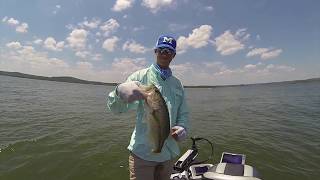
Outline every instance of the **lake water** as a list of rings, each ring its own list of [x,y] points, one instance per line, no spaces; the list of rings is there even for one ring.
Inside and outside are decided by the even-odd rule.
[[[114,115],[106,110],[106,96],[114,87],[54,82],[0,76],[0,180],[36,180],[95,180],[110,179],[124,180],[128,179],[128,153],[126,149],[134,126],[134,111],[120,116]],[[190,135],[204,137],[214,142],[214,162],[218,162],[222,151],[247,154],[246,163],[256,167],[265,180],[314,180],[320,178],[320,82],[314,82],[274,84],[214,88],[210,89],[186,89],[187,96],[190,112]],[[200,143],[200,158],[206,158],[210,153],[208,144]],[[191,145],[189,141],[181,144],[182,153]]]

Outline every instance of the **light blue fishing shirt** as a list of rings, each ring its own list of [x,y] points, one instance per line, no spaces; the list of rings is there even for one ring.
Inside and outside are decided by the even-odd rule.
[[[150,161],[163,162],[174,158],[181,154],[178,144],[174,138],[170,134],[163,146],[161,153],[152,153],[153,145],[150,138],[146,112],[144,107],[145,105],[143,100],[135,101],[132,103],[127,103],[118,97],[115,90],[110,92],[107,99],[107,107],[114,113],[124,113],[131,109],[136,111],[135,128],[132,134],[128,150],[132,152],[139,157],[145,160]],[[170,76],[165,80],[162,79],[154,64],[149,67],[141,70],[134,73],[128,77],[126,82],[133,81],[138,81],[145,85],[154,84],[160,91],[167,105],[170,119],[170,127],[176,126],[176,125],[184,127],[188,131],[189,114],[188,111],[185,98],[185,94],[183,86],[179,80],[175,76]],[[130,123],[130,118],[127,123]]]

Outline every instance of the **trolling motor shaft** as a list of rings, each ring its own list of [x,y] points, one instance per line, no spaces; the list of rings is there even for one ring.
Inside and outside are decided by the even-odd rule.
[[[174,167],[173,169],[181,173],[182,172],[188,169],[192,162],[194,161],[198,154],[198,150],[196,145],[196,141],[203,139],[201,138],[196,138],[191,137],[192,143],[192,145],[191,149],[187,150],[184,154],[184,155],[180,157],[176,163],[175,162]]]

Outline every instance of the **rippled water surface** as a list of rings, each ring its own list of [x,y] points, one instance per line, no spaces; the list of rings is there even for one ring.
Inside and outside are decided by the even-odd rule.
[[[114,87],[88,85],[34,80],[0,76],[0,180],[33,179],[59,180],[66,179],[82,180],[93,179],[128,179],[127,161],[128,153],[126,149],[132,131],[134,127],[134,111],[117,117],[106,110],[106,96]],[[320,175],[320,82],[313,82],[274,84],[228,87],[223,87],[208,89],[186,89],[190,113],[191,135],[205,137],[213,141],[215,145],[214,152],[214,162],[218,162],[222,151],[247,154],[246,163],[256,167],[264,179],[277,180],[297,180],[318,179]],[[206,144],[200,144],[200,152],[203,158],[210,153],[206,148]],[[181,144],[182,152],[188,148],[190,141]]]

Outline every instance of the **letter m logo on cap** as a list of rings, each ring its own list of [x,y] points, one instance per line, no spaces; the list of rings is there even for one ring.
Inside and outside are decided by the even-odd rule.
[[[174,39],[170,37],[165,37],[164,35],[163,40],[164,43],[168,43],[172,44],[172,42]]]

